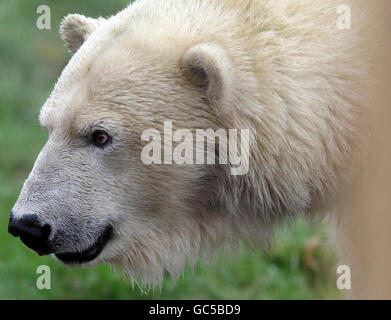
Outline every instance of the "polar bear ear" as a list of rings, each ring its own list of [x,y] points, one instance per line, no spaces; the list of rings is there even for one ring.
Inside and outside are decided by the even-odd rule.
[[[225,93],[230,90],[232,79],[234,73],[232,63],[225,49],[215,44],[209,43],[205,43],[194,46],[187,51],[181,63],[181,68],[189,80],[196,86],[204,89],[208,100],[212,103],[216,102],[223,98]]]
[[[102,18],[95,19],[87,17],[77,14],[70,14],[63,18],[60,27],[60,33],[62,38],[66,44],[71,53],[75,53],[92,33],[103,23],[104,19]]]

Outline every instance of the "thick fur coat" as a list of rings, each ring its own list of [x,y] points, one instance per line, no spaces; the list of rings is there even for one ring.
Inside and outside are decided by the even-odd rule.
[[[363,142],[361,135],[365,110],[364,90],[370,66],[368,41],[373,36],[367,15],[371,12],[369,1],[265,0],[139,0],[113,17],[94,19],[71,14],[62,21],[61,34],[73,55],[41,111],[40,122],[50,135],[13,211],[17,218],[34,212],[42,223],[51,225],[50,243],[54,254],[81,251],[95,242],[106,225],[112,226],[114,234],[98,257],[85,265],[108,262],[121,267],[133,277],[151,285],[160,284],[166,270],[175,277],[182,272],[185,264],[224,248],[235,248],[241,238],[245,243],[261,245],[268,241],[274,224],[287,217],[299,214],[326,213],[335,209],[340,197],[348,187],[359,165],[355,156]],[[140,138],[144,129],[155,128],[161,132],[164,120],[172,120],[174,128],[201,129],[250,129],[249,173],[239,176],[230,175],[230,165],[145,165],[139,159],[144,144]],[[91,132],[97,128],[107,131],[113,139],[108,147],[100,149],[88,143]],[[349,5],[353,23],[351,29],[342,30],[337,27],[339,5]]]

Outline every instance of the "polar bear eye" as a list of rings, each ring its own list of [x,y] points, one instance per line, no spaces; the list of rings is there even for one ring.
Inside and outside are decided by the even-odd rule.
[[[105,131],[101,130],[98,130],[93,133],[92,138],[94,145],[98,147],[103,148],[110,140],[110,136]]]

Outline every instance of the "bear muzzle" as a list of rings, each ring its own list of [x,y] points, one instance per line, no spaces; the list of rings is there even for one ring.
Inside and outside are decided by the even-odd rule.
[[[35,214],[26,214],[20,217],[12,212],[11,211],[8,228],[8,232],[15,237],[19,237],[26,246],[36,252],[41,256],[45,255],[54,254],[62,263],[70,265],[81,265],[89,262],[98,257],[105,247],[108,242],[113,238],[113,228],[110,223],[98,234],[95,241],[87,247],[82,249],[75,247],[75,250],[70,251],[66,249],[60,249],[64,246],[60,242],[55,241],[57,235],[52,235],[52,227],[48,224],[43,224]],[[50,240],[52,237],[54,240]]]

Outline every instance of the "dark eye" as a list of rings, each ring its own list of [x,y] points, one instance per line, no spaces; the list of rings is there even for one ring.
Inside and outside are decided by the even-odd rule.
[[[95,146],[103,148],[110,140],[110,136],[105,131],[101,130],[98,130],[94,132],[92,136],[93,142]]]

